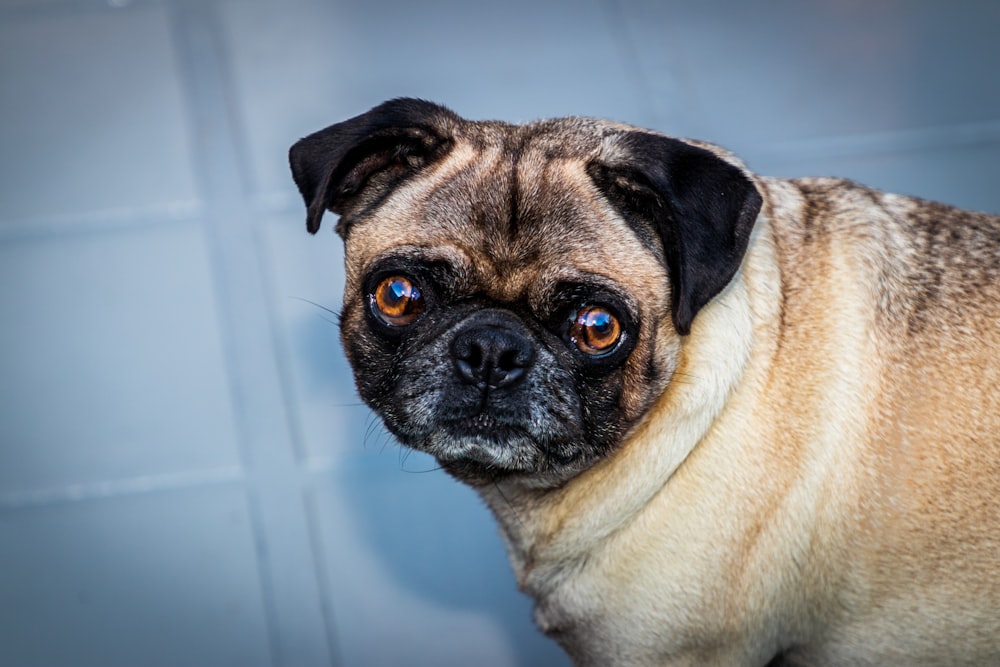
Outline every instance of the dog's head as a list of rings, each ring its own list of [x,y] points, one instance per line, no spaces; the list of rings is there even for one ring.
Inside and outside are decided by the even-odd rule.
[[[294,179],[307,205],[307,229],[315,234],[327,209],[341,215],[336,229],[346,242],[346,288],[340,334],[361,395],[402,443],[432,454],[453,474],[473,485],[515,475],[540,486],[560,483],[616,449],[673,378],[682,337],[689,335],[694,317],[736,274],[762,201],[756,187],[738,166],[705,148],[632,127],[589,119],[567,118],[521,125],[466,121],[444,107],[401,98],[301,139],[289,152]]]

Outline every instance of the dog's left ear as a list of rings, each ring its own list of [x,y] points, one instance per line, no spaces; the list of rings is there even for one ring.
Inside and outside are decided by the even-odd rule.
[[[452,130],[461,120],[456,114],[445,107],[424,100],[400,98],[388,101],[363,114],[316,132],[296,142],[289,151],[289,160],[293,178],[307,206],[307,228],[310,233],[317,233],[325,210],[341,214],[358,204],[376,203],[402,181],[445,154],[451,145]],[[342,235],[347,231],[339,224],[338,230]]]
[[[652,225],[655,235],[662,242],[671,286],[673,324],[680,335],[688,335],[696,314],[728,284],[738,270],[749,241],[750,234],[762,204],[762,196],[741,169],[709,151],[678,140],[646,132],[634,131],[617,137],[610,154],[589,164],[588,171],[598,187],[628,220],[642,226]]]

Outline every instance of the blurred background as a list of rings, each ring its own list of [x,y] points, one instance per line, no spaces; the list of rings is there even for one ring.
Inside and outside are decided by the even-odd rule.
[[[305,234],[304,211],[287,171],[286,149],[297,138],[395,96],[419,96],[446,104],[467,117],[518,121],[565,114],[601,116],[720,143],[740,153],[756,172],[773,175],[837,175],[974,209],[1000,212],[1000,4],[994,1],[832,0],[827,2],[714,0],[508,0],[486,3],[452,0],[0,0],[0,666],[566,666],[562,653],[533,629],[530,602],[518,593],[492,520],[473,493],[449,479],[427,457],[402,451],[359,403],[336,337],[343,257],[330,220],[316,238]]]

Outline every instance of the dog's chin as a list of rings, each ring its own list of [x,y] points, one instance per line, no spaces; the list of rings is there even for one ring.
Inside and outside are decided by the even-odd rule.
[[[523,426],[505,423],[488,415],[478,415],[474,417],[441,421],[429,432],[418,436],[398,434],[403,444],[434,456],[445,470],[465,483],[479,485],[515,478],[530,486],[550,486],[561,482],[576,474],[584,467],[583,449],[571,442],[561,442],[545,436],[533,435]]]

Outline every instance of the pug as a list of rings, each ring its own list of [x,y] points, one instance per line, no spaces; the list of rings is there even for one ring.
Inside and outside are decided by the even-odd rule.
[[[441,105],[398,98],[303,138],[290,149],[291,172],[307,207],[307,230],[315,234],[327,210],[339,215],[336,229],[346,245],[346,284],[340,334],[360,395],[401,443],[434,456],[446,471],[478,490],[497,518],[520,588],[535,599],[535,621],[581,666],[739,665],[1000,665],[1000,219],[830,178],[790,180],[761,177],[724,149],[600,119],[566,118],[522,124],[467,121]]]

